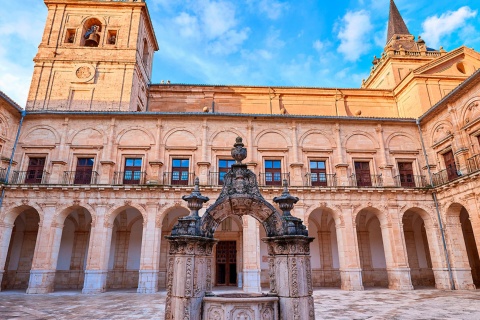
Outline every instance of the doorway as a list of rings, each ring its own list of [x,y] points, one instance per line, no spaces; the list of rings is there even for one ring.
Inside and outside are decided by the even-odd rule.
[[[237,284],[236,248],[236,241],[221,241],[217,243],[216,252],[216,286],[236,286]]]

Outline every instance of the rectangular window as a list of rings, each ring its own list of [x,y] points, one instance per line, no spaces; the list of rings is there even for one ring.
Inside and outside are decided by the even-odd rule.
[[[107,44],[114,45],[117,43],[117,31],[115,30],[110,30],[108,31],[107,40]]]
[[[224,181],[224,177],[225,175],[230,169],[233,164],[235,164],[235,160],[232,159],[228,160],[221,159],[219,161],[218,169],[219,167],[218,182],[219,185],[223,185]]]
[[[328,184],[326,172],[326,165],[325,161],[316,161],[312,160],[311,162],[310,160],[310,168],[311,182],[312,186],[327,186]]]
[[[67,30],[64,43],[73,43],[75,42],[75,38],[76,30],[74,29],[67,29]]]
[[[281,186],[282,184],[281,160],[266,160],[264,161],[265,167],[265,185]]]
[[[372,182],[371,178],[369,162],[355,161],[354,165],[355,167],[355,177],[357,185],[357,186],[364,187],[368,187],[372,186]]]
[[[172,169],[171,184],[174,185],[188,185],[189,183],[189,159],[173,159],[172,162]]]
[[[45,163],[46,162],[46,158],[42,157],[43,158],[38,157],[40,158],[30,158],[25,178],[25,183],[28,184],[41,184],[43,179]]]
[[[140,158],[126,158],[125,161],[125,165],[123,179],[123,183],[126,184],[139,184],[141,183],[142,173],[142,159]]]
[[[443,154],[444,161],[447,174],[447,177],[449,181],[454,179],[458,177],[457,169],[453,153],[453,151],[448,151],[447,153]]]
[[[78,158],[77,163],[74,180],[74,184],[91,184],[92,182],[92,176],[94,160],[93,158]]]
[[[399,162],[398,165],[399,175],[400,185],[403,187],[415,187],[415,183],[413,171],[413,163],[409,162]]]

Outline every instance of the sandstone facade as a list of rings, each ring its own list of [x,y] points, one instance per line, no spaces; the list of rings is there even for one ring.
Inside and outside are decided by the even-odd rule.
[[[30,293],[42,293],[69,288],[93,294],[116,288],[136,288],[141,293],[150,293],[166,287],[169,245],[164,236],[169,235],[178,218],[190,213],[181,197],[192,192],[194,177],[200,178],[201,191],[213,204],[220,193],[234,138],[242,137],[248,151],[247,166],[258,175],[261,193],[270,204],[282,191],[281,180],[288,179],[291,194],[300,198],[291,214],[302,219],[315,240],[310,244],[313,285],[361,291],[365,286],[380,286],[409,291],[418,286],[434,286],[440,289],[473,289],[480,284],[480,107],[480,55],[465,46],[449,52],[432,50],[411,35],[394,33],[360,89],[285,88],[159,84],[149,86],[153,54],[158,48],[144,1],[46,0],[49,11],[45,33],[37,54],[26,114],[3,93],[0,97],[0,139],[2,162],[2,204],[0,210],[0,277],[2,289],[25,289]],[[257,292],[269,282],[267,245],[260,240],[266,236],[263,227],[252,216],[226,218],[214,238],[228,243],[223,251],[216,251],[210,276],[216,285],[236,285],[248,292]],[[85,46],[85,33],[96,25],[97,46]]]

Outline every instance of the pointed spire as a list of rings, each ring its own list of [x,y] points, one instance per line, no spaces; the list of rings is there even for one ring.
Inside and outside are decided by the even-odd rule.
[[[402,35],[410,35],[410,33],[402,17],[395,4],[394,0],[390,0],[390,7],[388,27],[387,42],[388,43],[392,38],[395,34]]]

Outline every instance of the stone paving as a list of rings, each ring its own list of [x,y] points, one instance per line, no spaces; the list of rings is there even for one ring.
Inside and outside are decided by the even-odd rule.
[[[349,292],[336,289],[319,289],[314,291],[316,319],[466,319],[471,320],[480,318],[480,291],[443,291],[426,289],[406,292],[393,291],[384,289],[374,289],[362,291]],[[0,319],[163,319],[166,293],[162,292],[146,295],[137,294],[133,291],[113,291],[98,295],[83,295],[78,292],[58,292],[46,295],[27,295],[22,292],[12,291],[0,292]]]

